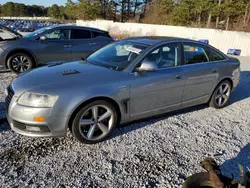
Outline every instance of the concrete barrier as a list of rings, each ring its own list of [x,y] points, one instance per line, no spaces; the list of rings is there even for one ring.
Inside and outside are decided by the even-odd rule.
[[[201,39],[205,39],[209,40],[209,44],[217,48],[227,54],[228,49],[241,49],[241,56],[250,56],[250,33],[244,32],[239,32],[218,30],[212,29],[192,28],[176,26],[160,25],[149,24],[127,23],[123,23],[104,20],[87,21],[77,20],[76,23],[80,26],[86,26],[93,27],[109,31],[110,33],[119,34],[129,34],[132,36],[141,36],[150,35],[165,36],[180,37],[192,39],[197,40]]]

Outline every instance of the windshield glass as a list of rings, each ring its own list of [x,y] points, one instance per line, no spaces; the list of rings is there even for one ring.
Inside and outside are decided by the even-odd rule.
[[[46,31],[51,29],[51,27],[44,27],[46,28],[42,28],[35,31],[31,33],[24,35],[24,38],[31,38],[36,36]]]
[[[93,64],[106,67],[112,69],[119,71],[120,71],[127,67],[146,47],[138,44],[135,44],[130,42],[120,41],[122,42],[113,43],[97,51],[88,57],[86,61]]]

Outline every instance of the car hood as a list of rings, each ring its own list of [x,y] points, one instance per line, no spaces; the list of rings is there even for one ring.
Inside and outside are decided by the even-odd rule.
[[[15,31],[0,24],[0,29],[3,31],[5,31],[9,33],[14,37],[12,38],[20,39],[24,37],[19,33]]]
[[[121,73],[117,71],[102,67],[89,64],[84,61],[74,61],[76,62],[61,63],[59,62],[46,66],[29,71],[19,75],[14,81],[13,79],[12,86],[16,93],[16,95],[19,95],[26,91],[33,90],[36,88],[41,88],[41,86],[47,86],[51,84],[57,84],[61,83],[65,84],[65,88],[68,87],[73,87],[79,85],[87,87],[92,86],[96,84],[100,84],[100,82],[111,81],[115,77],[119,77]]]

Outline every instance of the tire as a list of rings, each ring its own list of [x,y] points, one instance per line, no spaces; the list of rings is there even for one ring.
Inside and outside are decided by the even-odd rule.
[[[214,108],[218,109],[225,108],[223,107],[227,106],[231,93],[232,89],[232,85],[231,84],[228,80],[224,80],[218,85],[214,91],[209,103],[209,106]],[[226,89],[227,87],[227,91]]]
[[[16,74],[21,74],[19,73],[25,72],[35,67],[35,62],[33,58],[29,55],[25,53],[15,53],[15,54],[10,56],[7,61],[7,65],[8,67],[11,71],[12,72]]]
[[[116,109],[113,105],[106,101],[102,100],[97,100],[86,105],[77,113],[73,121],[72,128],[72,133],[73,135],[79,142],[87,144],[94,144],[102,141],[109,137],[112,132],[117,124],[118,122],[117,113]],[[105,114],[107,116],[102,116]],[[82,126],[81,124],[80,122],[82,122]],[[98,114],[96,115],[93,114]]]

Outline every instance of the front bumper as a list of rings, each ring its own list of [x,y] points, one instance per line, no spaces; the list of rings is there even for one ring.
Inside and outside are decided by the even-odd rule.
[[[62,137],[66,135],[68,124],[68,116],[50,116],[52,108],[35,108],[23,106],[17,104],[17,97],[13,96],[10,103],[9,104],[7,118],[12,130],[22,135],[36,137]],[[45,122],[36,122],[34,121],[34,117],[45,117]]]

